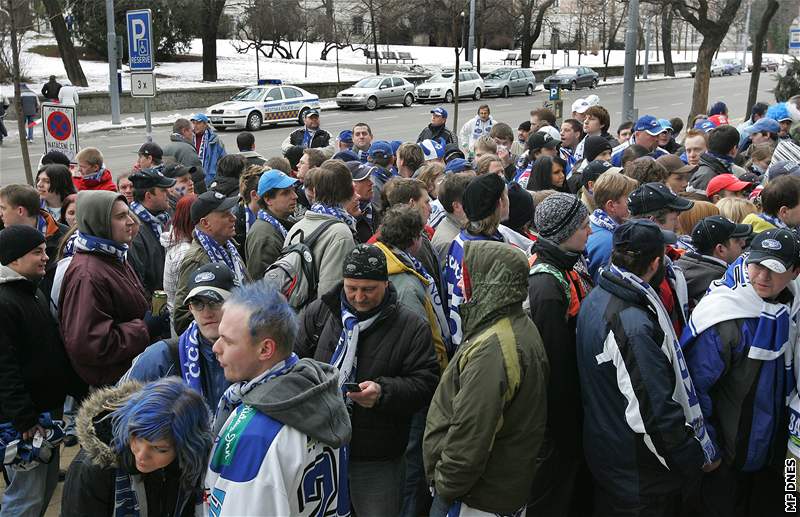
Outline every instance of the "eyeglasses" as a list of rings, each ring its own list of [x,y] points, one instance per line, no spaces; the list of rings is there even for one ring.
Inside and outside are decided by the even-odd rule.
[[[215,301],[209,301],[193,300],[189,302],[190,309],[201,312],[207,308],[213,311],[218,310],[222,307],[223,303]]]

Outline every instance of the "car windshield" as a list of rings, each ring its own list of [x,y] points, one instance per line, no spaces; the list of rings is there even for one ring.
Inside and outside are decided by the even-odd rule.
[[[576,75],[577,73],[577,69],[575,68],[562,68],[557,71],[555,75],[560,76],[572,75]]]
[[[264,93],[264,88],[249,88],[239,92],[232,97],[231,100],[236,101],[256,101],[260,100]]]
[[[511,72],[510,70],[505,70],[501,71],[494,71],[490,73],[486,76],[486,79],[507,79]]]
[[[380,84],[383,79],[382,77],[369,77],[361,80],[357,82],[354,86],[356,88],[377,88]]]
[[[428,82],[433,83],[448,83],[453,81],[454,73],[444,73],[442,74],[437,74],[430,78]]]

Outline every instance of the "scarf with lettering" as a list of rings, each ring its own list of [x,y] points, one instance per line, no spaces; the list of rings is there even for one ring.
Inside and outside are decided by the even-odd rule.
[[[337,345],[329,363],[339,369],[339,384],[340,390],[346,382],[354,382],[356,377],[358,340],[360,332],[369,328],[379,317],[380,311],[371,317],[363,321],[359,321],[357,315],[352,311],[346,301],[344,293],[342,291],[340,306],[341,310],[342,330]],[[351,404],[351,399],[347,398],[346,403]]]
[[[245,277],[242,265],[242,261],[236,248],[232,241],[228,240],[224,248],[215,240],[205,233],[195,228],[194,235],[200,245],[206,253],[212,262],[221,262],[226,264],[234,273],[234,283],[237,287],[243,284]]]
[[[591,213],[589,217],[591,223],[601,228],[614,232],[619,225],[616,221],[603,210],[598,208]]]
[[[180,335],[179,340],[178,347],[181,375],[185,383],[191,388],[205,396],[203,392],[200,376],[201,375],[200,358],[199,327],[195,321],[192,322],[185,332]]]

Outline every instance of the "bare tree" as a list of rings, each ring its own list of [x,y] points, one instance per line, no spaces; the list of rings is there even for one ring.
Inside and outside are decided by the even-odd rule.
[[[619,5],[618,0],[608,0],[602,4],[601,10],[603,15],[602,20],[602,27],[601,38],[603,42],[602,51],[602,55],[604,66],[603,76],[604,82],[608,78],[608,66],[610,59],[611,52],[614,48],[616,44],[616,38],[624,20],[626,19],[628,6],[628,2],[622,2],[622,11],[618,13]]]
[[[662,5],[661,18],[661,29],[662,47],[664,58],[664,75],[674,77],[675,75],[675,71],[672,56],[672,36],[674,13],[670,5],[668,3]]]
[[[21,150],[27,183],[32,186],[34,182],[26,137],[26,123],[22,107],[21,92],[20,45],[18,41],[18,36],[24,34],[25,30],[32,28],[23,25],[18,21],[29,3],[23,0],[5,0],[5,13],[0,12],[0,15],[8,16],[9,37],[11,45],[12,64],[11,70],[14,86],[14,103]]]
[[[202,0],[199,4],[201,27],[201,37],[203,48],[202,54],[203,72],[203,81],[217,81],[217,48],[216,48],[220,19],[225,6],[226,0]]]
[[[53,30],[53,33],[58,45],[60,55],[68,77],[72,84],[78,86],[89,86],[83,71],[76,51],[62,14],[64,10],[63,2],[59,0],[41,0],[46,10],[48,19]]]
[[[765,38],[770,27],[771,20],[778,10],[779,6],[778,0],[768,0],[765,10],[760,21],[753,45],[752,52],[752,70],[748,92],[748,97],[746,109],[746,116],[750,114],[751,110],[757,99],[757,93],[761,70],[762,56]],[[749,27],[745,27],[745,38],[749,32]],[[743,66],[747,65],[743,62]]]
[[[682,1],[672,0],[672,7],[703,36],[698,52],[695,78],[692,97],[692,105],[690,110],[689,117],[706,111],[708,102],[710,71],[712,61],[731,25],[743,0],[696,0]]]
[[[522,61],[521,65],[524,69],[530,66],[530,56],[533,45],[538,39],[541,33],[542,26],[547,10],[554,5],[556,0],[520,0],[519,7],[521,12],[522,24],[520,37],[521,43]]]

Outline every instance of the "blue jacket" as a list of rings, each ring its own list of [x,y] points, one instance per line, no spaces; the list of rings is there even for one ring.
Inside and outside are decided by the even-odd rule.
[[[681,344],[698,397],[708,433],[726,464],[743,471],[754,471],[774,462],[781,462],[785,456],[788,430],[783,357],[770,361],[753,360],[747,356],[760,318],[745,318],[719,323],[702,332],[693,340],[688,325],[681,339]]]
[[[586,254],[588,258],[588,271],[596,285],[599,279],[599,271],[600,267],[608,264],[612,253],[613,243],[613,232],[603,227],[590,223],[592,232],[588,239],[586,246]]]
[[[599,286],[592,290],[581,306],[577,328],[577,358],[584,412],[584,449],[588,465],[598,483],[617,498],[635,504],[646,498],[662,496],[678,491],[689,476],[700,476],[704,458],[703,450],[686,419],[681,405],[672,398],[677,380],[671,363],[661,349],[664,335],[644,296],[608,272],[600,274]]]
[[[169,340],[161,340],[148,347],[134,359],[131,367],[120,381],[133,380],[148,382],[169,376],[181,376],[180,367],[177,363],[177,350],[173,353],[170,349]],[[201,373],[200,377],[205,399],[212,412],[217,408],[218,403],[230,383],[224,378],[224,371],[212,351],[213,344],[200,336],[200,357]]]
[[[611,160],[612,165],[616,167],[622,167],[622,155],[627,148],[636,143],[635,140],[635,136],[631,136],[629,140],[613,148]],[[661,147],[657,147],[652,152],[647,155],[655,158],[665,155],[670,153]]]
[[[218,161],[227,154],[223,143],[219,140],[219,136],[210,129],[206,129],[206,133],[207,142],[200,157],[205,175],[205,183],[207,187],[212,183],[216,175],[216,169]]]

